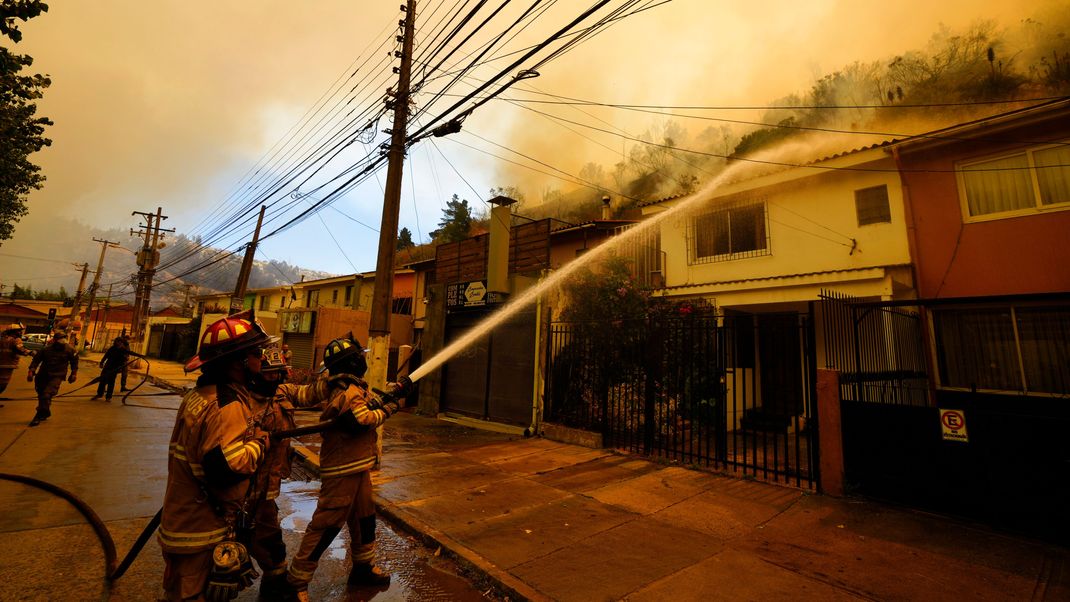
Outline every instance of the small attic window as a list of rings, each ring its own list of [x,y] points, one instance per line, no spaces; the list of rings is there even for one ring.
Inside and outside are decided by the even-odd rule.
[[[878,223],[890,223],[891,219],[887,187],[884,185],[855,190],[855,200],[858,225],[861,226]]]

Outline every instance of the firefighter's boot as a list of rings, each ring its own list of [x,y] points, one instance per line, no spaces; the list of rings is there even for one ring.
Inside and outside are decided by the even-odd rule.
[[[348,584],[352,586],[370,586],[383,587],[389,585],[391,580],[391,575],[385,572],[379,567],[369,563],[360,563],[353,566],[348,579]]]

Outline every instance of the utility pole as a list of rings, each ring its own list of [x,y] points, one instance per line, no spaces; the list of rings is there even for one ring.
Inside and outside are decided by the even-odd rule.
[[[73,329],[73,325],[78,315],[83,294],[88,271],[88,263],[84,263],[79,266],[75,263],[76,267],[80,267],[82,272],[79,283],[74,302],[73,302],[67,325],[65,332],[69,337]]]
[[[240,270],[233,295],[232,295],[230,307],[231,313],[235,313],[241,311],[244,305],[244,298],[253,263],[262,223],[267,206],[262,204],[252,240],[247,247]]]
[[[84,331],[80,341],[76,349],[80,350],[86,347],[87,338],[89,327],[89,323],[92,315],[93,305],[103,269],[104,262],[106,251],[109,247],[115,247],[119,246],[119,242],[104,240],[93,238],[92,240],[102,244],[101,252],[99,258],[97,268],[89,293],[89,300],[87,306],[87,317]]]
[[[108,283],[108,293],[106,298],[101,300],[98,304],[98,306],[103,302],[104,308],[102,317],[94,322],[94,327],[93,338],[95,339],[98,334],[101,327],[107,329],[107,321],[108,311],[110,308],[110,303],[112,295],[112,291],[113,283]],[[98,316],[100,313],[99,306],[98,308]]]
[[[137,255],[137,263],[139,267],[135,297],[131,337],[135,344],[140,344],[143,338],[143,327],[149,315],[152,282],[155,272],[155,268],[159,261],[159,253],[161,232],[174,232],[174,229],[161,229],[161,222],[168,217],[162,215],[162,208],[158,208],[156,214],[134,211],[131,215],[141,215],[145,221],[145,225],[139,227],[138,235],[144,235],[145,241],[141,250]],[[131,229],[130,234],[134,235],[135,231]]]
[[[184,294],[183,309],[182,316],[192,316],[190,301],[190,297],[191,289],[193,285],[189,283],[184,285],[185,290]]]
[[[380,388],[385,386],[389,359],[390,335],[390,324],[395,255],[405,150],[406,133],[409,110],[410,79],[415,19],[415,0],[406,0],[403,32],[398,37],[402,44],[402,51],[395,53],[401,60],[397,90],[392,101],[387,100],[388,106],[393,108],[394,114],[383,208],[377,262],[369,327],[369,366],[367,377],[369,384]]]

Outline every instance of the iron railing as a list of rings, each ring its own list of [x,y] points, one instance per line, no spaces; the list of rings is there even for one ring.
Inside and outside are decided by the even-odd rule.
[[[920,314],[916,311],[897,307],[883,307],[867,304],[860,304],[862,300],[832,291],[821,291],[821,312],[823,325],[825,368],[840,371],[841,398],[858,401],[924,406],[930,404],[928,373]]]
[[[816,454],[813,444],[814,341],[809,314],[719,316],[698,314],[629,321],[551,324],[547,379],[547,420],[603,434],[604,445],[677,462],[811,488],[815,485]]]

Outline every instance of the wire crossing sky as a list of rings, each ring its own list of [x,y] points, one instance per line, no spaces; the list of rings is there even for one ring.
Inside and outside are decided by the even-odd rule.
[[[30,197],[30,212],[6,247],[19,256],[20,240],[46,236],[50,215],[62,215],[101,227],[135,227],[131,212],[164,208],[168,225],[220,251],[197,267],[207,273],[248,242],[260,205],[268,206],[258,255],[336,274],[374,269],[380,214],[390,100],[400,48],[398,3],[322,0],[295,8],[292,2],[221,3],[199,0],[176,3],[100,0],[92,3],[54,2],[48,13],[22,26],[25,40],[12,49],[35,57],[34,71],[49,74],[54,83],[37,106],[57,124],[48,133],[54,145],[35,157],[49,180]],[[741,3],[701,0],[492,0],[484,2],[425,0],[418,2],[409,147],[400,224],[425,240],[453,193],[481,209],[491,187],[518,186],[530,202],[541,200],[548,187],[586,186],[582,168],[590,162],[613,166],[653,127],[670,119],[700,131],[711,120],[738,128],[753,127],[773,100],[808,90],[816,78],[856,61],[877,61],[924,47],[934,35],[991,20],[1011,33],[1029,18],[1040,24],[1065,21],[1065,1],[838,1]],[[464,115],[462,132],[441,140],[426,137],[434,128]],[[164,248],[161,267],[185,266],[183,252]],[[538,78],[519,80],[522,70],[538,71]]]

